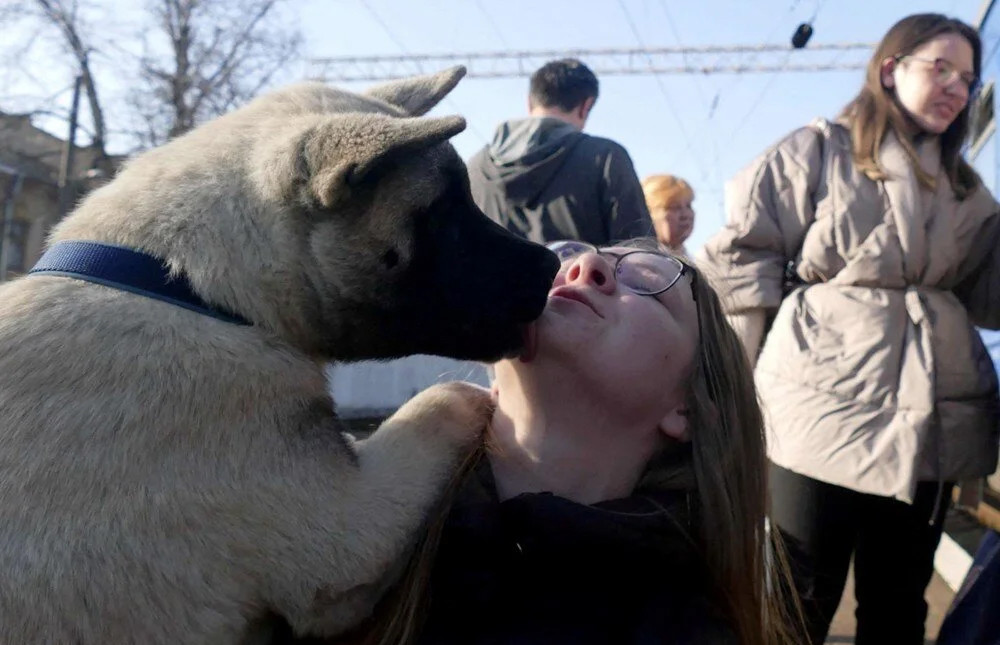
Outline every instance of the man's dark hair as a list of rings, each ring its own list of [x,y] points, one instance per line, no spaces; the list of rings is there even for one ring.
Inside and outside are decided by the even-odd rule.
[[[566,112],[571,111],[583,103],[587,98],[598,98],[598,80],[592,71],[578,59],[566,58],[546,63],[531,76],[530,85],[530,98],[533,105],[543,107],[557,107]]]

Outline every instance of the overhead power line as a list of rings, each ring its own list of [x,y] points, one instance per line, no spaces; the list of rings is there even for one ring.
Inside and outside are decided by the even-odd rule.
[[[366,0],[362,0],[362,4],[371,16],[391,41],[403,52],[408,52],[406,47],[388,26],[378,13]]]
[[[477,0],[476,5],[487,21],[491,28],[500,40],[504,47],[508,47],[509,45],[502,31],[486,8],[482,3],[482,0]]]
[[[375,9],[366,0],[362,0],[362,4],[372,17],[379,25],[392,42],[404,53],[397,58],[406,58],[413,57],[408,52],[407,48],[388,26]],[[470,120],[467,124],[470,131],[474,134],[485,144],[490,141]],[[401,76],[405,76],[424,73],[417,62],[417,68],[408,74],[394,76],[375,78],[370,80],[390,80]],[[450,104],[459,112],[464,112],[451,96],[444,96],[445,100]]]
[[[693,141],[687,131],[684,122],[665,87],[659,72],[652,72],[658,88],[677,125],[686,146],[684,155],[693,150],[694,146]],[[636,25],[623,0],[618,0],[619,5],[633,34],[640,46],[645,49],[645,45]],[[703,179],[707,176],[708,168],[699,154],[695,154],[694,157],[701,168]],[[654,60],[651,55],[647,55],[650,69],[655,67]],[[687,65],[687,59],[682,53],[683,63]]]
[[[623,48],[445,53],[335,57],[310,60],[309,77],[330,82],[390,80],[455,65],[465,65],[469,78],[512,78],[525,77],[546,62],[558,58],[573,57],[582,59],[599,75],[686,74],[735,74],[781,72],[812,72],[854,70],[862,69],[875,43],[817,43],[799,50],[791,50],[786,44]],[[740,62],[740,54],[777,54],[775,61],[750,64]],[[839,60],[844,54],[857,53],[856,60]],[[829,52],[840,53],[837,59],[829,60]],[[729,64],[724,61],[728,55],[736,59]],[[710,56],[716,58],[712,63],[706,59]]]

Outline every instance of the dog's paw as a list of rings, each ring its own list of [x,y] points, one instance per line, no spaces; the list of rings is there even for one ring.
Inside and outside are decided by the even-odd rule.
[[[479,440],[494,410],[494,403],[489,389],[465,382],[456,381],[431,386],[417,394],[401,407],[392,417],[406,421],[408,425],[415,425],[418,432],[430,435],[443,435],[449,440],[463,444]]]

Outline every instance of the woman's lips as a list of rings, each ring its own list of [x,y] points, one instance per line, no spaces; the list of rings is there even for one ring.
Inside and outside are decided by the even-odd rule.
[[[583,293],[575,289],[564,287],[559,287],[550,291],[549,298],[559,298],[577,301],[585,305],[593,311],[597,315],[603,318],[594,305]]]
[[[937,109],[938,115],[942,118],[950,120],[955,118],[960,111],[949,104],[942,103],[937,105]]]

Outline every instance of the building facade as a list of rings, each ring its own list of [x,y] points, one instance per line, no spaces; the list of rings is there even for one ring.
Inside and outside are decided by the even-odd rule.
[[[15,277],[30,268],[41,254],[48,231],[60,218],[64,209],[69,207],[83,194],[92,189],[111,173],[120,159],[101,155],[97,149],[90,147],[75,147],[72,168],[67,169],[68,186],[65,192],[60,188],[60,170],[66,147],[65,141],[34,126],[29,115],[0,113],[0,243],[0,279]]]

